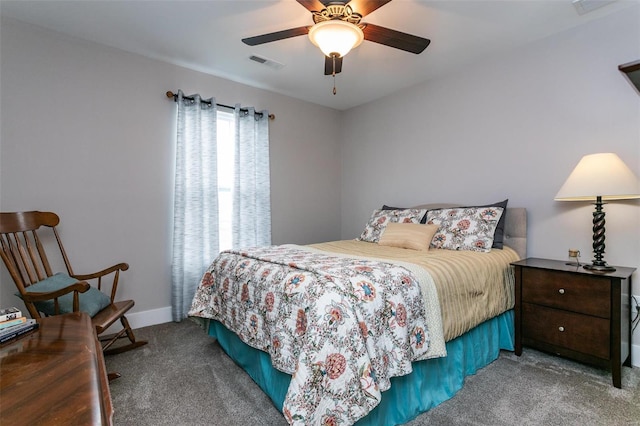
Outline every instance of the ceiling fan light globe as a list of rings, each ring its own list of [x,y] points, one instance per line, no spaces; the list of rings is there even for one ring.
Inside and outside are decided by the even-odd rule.
[[[339,20],[330,20],[316,23],[309,31],[309,37],[313,44],[317,46],[325,55],[330,57],[334,56],[343,57],[352,49],[361,44],[364,38],[364,34],[360,28],[354,24]]]

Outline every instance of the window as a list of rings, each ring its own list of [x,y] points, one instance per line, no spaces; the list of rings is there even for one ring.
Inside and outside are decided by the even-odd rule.
[[[233,195],[232,191],[233,187],[234,171],[234,150],[235,129],[234,114],[218,110],[217,113],[217,138],[218,200],[219,222],[219,241],[220,251],[232,248]]]

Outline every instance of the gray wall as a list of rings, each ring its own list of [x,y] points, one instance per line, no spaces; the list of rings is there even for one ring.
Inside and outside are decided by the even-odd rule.
[[[1,26],[1,62],[0,75],[2,125],[0,137],[0,207],[2,211],[25,210],[52,210],[62,217],[62,236],[77,273],[94,271],[121,261],[130,262],[131,268],[123,277],[121,298],[132,298],[136,300],[135,312],[170,306],[170,276],[175,105],[164,96],[167,90],[215,96],[219,103],[251,105],[259,109],[267,108],[277,116],[270,124],[272,193],[273,243],[310,243],[340,238],[340,150],[337,127],[323,125],[340,119],[337,111],[99,45],[64,36],[12,20],[3,20]],[[0,306],[14,305],[13,286],[2,266]]]

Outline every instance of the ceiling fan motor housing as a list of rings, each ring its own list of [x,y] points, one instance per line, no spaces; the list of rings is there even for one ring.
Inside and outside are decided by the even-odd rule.
[[[353,10],[350,6],[342,4],[329,4],[326,8],[318,12],[313,12],[313,19],[316,24],[320,22],[331,20],[341,20],[359,26],[362,16],[360,14],[353,12]]]

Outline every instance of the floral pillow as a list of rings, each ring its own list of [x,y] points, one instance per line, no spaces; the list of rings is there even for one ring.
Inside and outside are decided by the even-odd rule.
[[[401,209],[399,210],[374,210],[370,219],[358,240],[377,243],[381,235],[384,231],[388,223],[419,223],[427,211],[424,209]]]
[[[453,250],[463,250],[489,252],[492,246],[497,225],[504,211],[503,207],[473,207],[469,208],[456,208],[432,210],[427,211],[426,224],[438,224],[440,228],[431,241],[431,247]]]

